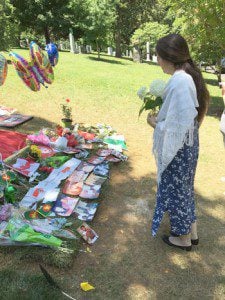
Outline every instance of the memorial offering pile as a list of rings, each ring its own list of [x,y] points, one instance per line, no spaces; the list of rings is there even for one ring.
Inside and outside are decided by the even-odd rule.
[[[77,252],[80,246],[80,236],[87,244],[92,245],[98,238],[97,233],[86,222],[92,221],[99,205],[99,197],[102,186],[109,178],[110,164],[128,160],[122,151],[127,149],[124,137],[118,134],[109,126],[99,124],[95,127],[77,123],[72,130],[58,126],[54,129],[42,129],[38,133],[27,136],[27,146],[19,154],[5,160],[0,166],[0,246],[41,246],[39,247],[27,247],[26,257],[33,258],[32,253],[35,258],[41,259],[45,262],[59,266],[68,266],[72,262],[72,258]],[[40,251],[45,251],[45,259]]]

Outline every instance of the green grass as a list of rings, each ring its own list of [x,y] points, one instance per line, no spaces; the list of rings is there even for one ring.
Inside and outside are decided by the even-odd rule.
[[[55,69],[55,82],[46,89],[42,87],[40,92],[32,92],[22,83],[11,64],[6,84],[0,88],[0,103],[18,109],[21,113],[34,115],[35,119],[16,129],[25,132],[32,132],[46,126],[53,126],[61,121],[60,104],[67,98],[71,99],[74,121],[93,124],[100,123],[108,123],[127,138],[129,162],[113,167],[109,184],[105,186],[101,196],[102,202],[92,226],[101,236],[89,253],[82,253],[73,261],[73,265],[64,269],[49,267],[50,272],[56,279],[75,299],[131,299],[224,299],[225,246],[224,223],[225,218],[224,199],[225,184],[220,181],[220,177],[225,176],[225,153],[219,128],[219,117],[223,108],[221,93],[215,75],[204,73],[212,99],[209,112],[200,130],[200,155],[196,177],[197,204],[201,245],[190,254],[174,251],[161,243],[160,238],[154,239],[150,237],[150,217],[154,207],[156,184],[156,169],[154,160],[151,154],[152,138],[152,130],[146,123],[146,112],[138,119],[138,113],[141,103],[136,94],[139,87],[144,85],[148,86],[152,80],[159,78],[169,79],[156,64],[136,64],[129,60],[104,56],[98,62],[95,55],[74,55],[70,53],[60,53],[59,63]],[[37,262],[32,261],[34,255],[39,262],[39,251],[32,254],[34,250],[27,248],[0,252],[1,270],[0,274],[2,299],[57,299],[56,292],[52,291],[41,277]],[[81,281],[88,281],[95,285],[96,289],[86,294],[78,289]],[[160,231],[159,236],[169,227],[166,219]],[[14,50],[28,57],[28,51]]]

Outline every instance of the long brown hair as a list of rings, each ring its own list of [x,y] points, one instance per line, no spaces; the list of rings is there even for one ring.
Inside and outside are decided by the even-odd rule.
[[[198,121],[201,123],[208,109],[209,101],[210,96],[200,70],[193,61],[190,55],[189,49],[186,41],[181,35],[177,34],[170,34],[158,40],[156,47],[156,51],[159,56],[163,59],[173,63],[176,70],[177,69],[183,69],[187,73],[191,75],[195,84],[197,92],[197,98],[199,103],[198,112]]]

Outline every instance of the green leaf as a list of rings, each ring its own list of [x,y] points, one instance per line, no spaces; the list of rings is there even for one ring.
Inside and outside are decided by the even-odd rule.
[[[139,111],[139,113],[138,117],[140,117],[140,116],[145,109],[145,103],[143,103]]]
[[[145,105],[145,110],[148,110],[153,109],[157,107],[161,106],[162,102],[162,98],[160,97],[158,97],[154,100],[148,100]]]

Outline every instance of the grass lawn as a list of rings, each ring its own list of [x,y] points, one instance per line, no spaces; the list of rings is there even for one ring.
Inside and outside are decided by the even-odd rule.
[[[225,287],[225,235],[224,231],[225,221],[225,184],[219,179],[225,175],[225,153],[219,128],[219,117],[223,108],[221,93],[215,75],[204,73],[212,99],[208,115],[200,129],[200,155],[196,177],[196,194],[200,244],[190,253],[172,249],[162,243],[160,236],[169,230],[167,217],[164,221],[157,238],[152,238],[150,234],[151,219],[154,207],[156,184],[156,166],[151,152],[152,142],[152,130],[146,123],[146,112],[138,119],[138,111],[141,104],[135,93],[141,85],[149,85],[152,80],[160,78],[169,79],[157,65],[136,64],[128,60],[105,56],[98,62],[95,55],[74,55],[66,52],[60,54],[59,64],[55,68],[55,82],[47,88],[42,87],[40,92],[32,92],[22,82],[10,64],[6,82],[0,89],[0,103],[17,109],[21,113],[34,115],[34,119],[17,128],[18,132],[33,132],[47,126],[51,127],[60,122],[61,116],[60,104],[68,97],[72,100],[74,121],[92,124],[108,123],[127,138],[129,161],[113,167],[110,180],[106,185],[101,196],[102,203],[92,224],[100,237],[89,253],[81,252],[70,267],[62,269],[45,265],[48,270],[65,290],[76,299],[116,300],[123,299],[224,299]],[[0,252],[0,263],[1,299],[64,299],[58,292],[53,290],[41,275],[38,263],[28,259],[30,250],[5,251],[3,248]],[[81,281],[88,281],[97,288],[86,294],[80,290],[79,285]],[[28,51],[14,50],[27,57]]]

